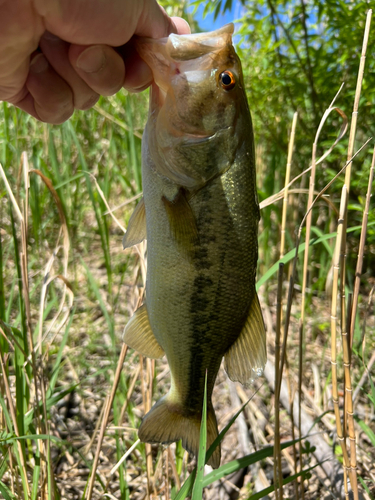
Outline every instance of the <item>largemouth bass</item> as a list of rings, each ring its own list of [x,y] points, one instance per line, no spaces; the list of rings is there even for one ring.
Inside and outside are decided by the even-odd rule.
[[[124,342],[147,357],[158,358],[166,354],[171,374],[171,386],[167,395],[160,399],[144,417],[139,430],[139,438],[144,442],[169,443],[182,439],[183,446],[196,455],[198,451],[205,378],[207,371],[207,448],[211,445],[219,432],[211,400],[215,380],[223,357],[226,371],[232,380],[247,384],[262,373],[266,360],[265,328],[255,286],[258,253],[257,234],[260,215],[257,197],[252,123],[245,93],[240,61],[232,45],[233,24],[210,33],[190,35],[173,35],[161,40],[138,39],[137,50],[153,71],[154,81],[151,91],[149,116],[142,142],[143,198],[132,215],[123,243],[125,249],[147,238],[147,268],[146,301],[135,313],[125,328]],[[214,468],[220,465],[220,450],[218,447],[209,462]]]

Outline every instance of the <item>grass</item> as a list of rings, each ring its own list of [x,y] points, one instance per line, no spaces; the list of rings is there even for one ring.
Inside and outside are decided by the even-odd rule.
[[[203,467],[205,459],[203,426],[197,480],[194,465],[178,444],[165,448],[139,443],[136,432],[143,414],[164,391],[168,372],[165,360],[155,363],[128,351],[121,341],[123,327],[143,298],[145,274],[144,247],[123,253],[121,243],[123,230],[108,213],[108,207],[120,207],[112,213],[125,228],[141,188],[140,149],[142,130],[147,114],[147,96],[119,93],[116,97],[100,101],[93,111],[77,114],[66,124],[56,127],[41,124],[3,102],[0,118],[0,158],[5,171],[0,186],[0,494],[7,499],[123,499],[160,498],[181,500],[191,494],[195,498],[229,498],[229,493],[243,499],[270,498],[333,498],[336,485],[304,435],[298,437],[298,419],[293,418],[293,407],[275,412],[274,403],[282,400],[281,373],[289,389],[289,400],[297,404],[315,420],[312,432],[336,448],[336,457],[330,461],[348,476],[355,499],[362,493],[374,499],[374,429],[375,389],[370,375],[362,377],[372,357],[375,330],[372,283],[359,283],[360,268],[340,258],[345,236],[358,238],[360,261],[365,252],[365,226],[350,227],[350,219],[344,225],[347,204],[333,197],[327,202],[312,189],[306,209],[306,188],[290,188],[283,218],[277,201],[263,209],[270,233],[283,234],[282,260],[263,235],[260,239],[260,268],[258,285],[268,328],[269,360],[276,365],[275,396],[270,382],[247,389],[237,387],[241,408],[230,405],[230,388],[221,370],[214,393],[214,404],[218,417],[224,457],[220,468],[212,472]],[[294,249],[294,223],[285,211],[306,214],[313,201],[310,242]],[[351,342],[344,335],[340,344],[334,333],[342,334],[342,321],[354,311],[349,327]],[[332,285],[328,294],[321,291],[334,257]],[[355,159],[357,167],[367,173],[366,147]],[[244,438],[237,428],[236,419],[242,412],[249,432]],[[363,210],[365,223],[370,209],[371,181]],[[362,387],[351,411],[349,392],[357,387]],[[304,297],[304,335],[300,337],[301,297]],[[242,453],[243,438],[255,449],[249,454]],[[342,299],[355,289],[350,310]],[[274,324],[280,336],[275,352]],[[303,252],[308,256],[304,263],[295,257]],[[258,467],[257,477],[249,472],[254,464]],[[305,275],[302,294],[297,286]],[[285,270],[276,278],[281,261]],[[343,307],[336,321],[337,304]],[[328,331],[332,316],[332,337]],[[347,273],[339,275],[344,264]],[[277,287],[280,295],[275,307]],[[336,294],[341,282],[341,296]]]

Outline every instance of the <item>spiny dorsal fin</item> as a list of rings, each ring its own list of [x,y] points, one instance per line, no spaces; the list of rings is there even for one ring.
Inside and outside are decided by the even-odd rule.
[[[225,354],[225,369],[229,377],[233,381],[238,381],[243,384],[248,384],[262,374],[267,359],[266,350],[266,332],[258,297],[256,294],[252,302],[246,322],[238,338]]]
[[[181,254],[187,258],[191,258],[193,253],[194,248],[198,241],[198,230],[193,212],[188,202],[184,189],[181,188],[173,200],[169,201],[164,195],[162,199],[166,210],[172,236]]]
[[[144,199],[143,196],[141,200],[135,208],[130,218],[128,226],[127,231],[123,238],[123,248],[125,249],[140,243],[146,238],[146,213],[145,208]]]
[[[150,325],[146,304],[143,304],[134,314],[126,325],[123,336],[123,340],[125,344],[139,352],[141,354],[150,358],[155,359],[161,358],[164,354],[163,350],[156,339]]]

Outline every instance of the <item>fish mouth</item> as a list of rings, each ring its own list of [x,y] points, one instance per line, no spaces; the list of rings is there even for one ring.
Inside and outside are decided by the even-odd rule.
[[[180,35],[172,34],[165,38],[158,39],[144,38],[140,37],[136,39],[136,48],[142,59],[146,62],[153,72],[154,80],[163,93],[167,92],[172,78],[177,74],[189,72],[193,69],[195,70],[210,71],[215,65],[215,59],[214,55],[232,47],[232,35],[234,31],[234,24],[230,23],[219,29],[211,32],[195,34]],[[212,53],[212,57],[208,56]]]
[[[234,31],[234,24],[230,23],[212,32],[193,34],[180,35],[172,34],[168,37],[169,45],[170,57],[177,61],[184,61],[200,57],[210,52],[222,49],[230,42]]]
[[[137,38],[136,47],[141,57],[153,68],[151,59],[159,59],[166,57],[175,61],[184,61],[198,58],[210,52],[219,50],[231,43],[231,39],[234,32],[234,24],[230,23],[214,31],[203,33],[178,35],[173,33],[167,37],[159,39],[143,38]]]

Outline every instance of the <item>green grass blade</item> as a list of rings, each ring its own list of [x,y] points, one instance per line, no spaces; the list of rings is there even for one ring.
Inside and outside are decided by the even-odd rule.
[[[46,409],[48,410],[67,395],[76,389],[79,385],[79,383],[77,383],[55,394],[50,396],[46,401]],[[34,418],[35,410],[35,409],[30,410],[25,417],[25,425],[27,429],[31,424]],[[39,408],[41,411],[42,407],[42,402],[40,402],[39,404]]]
[[[5,320],[5,305],[4,288],[3,269],[4,265],[3,256],[3,244],[2,242],[3,238],[0,233],[0,319]],[[4,347],[4,340],[3,338],[0,342],[1,349],[2,348]]]
[[[253,396],[249,399],[249,400],[245,402],[236,414],[232,417],[228,423],[222,430],[216,438],[212,444],[207,452],[206,457],[206,463],[207,463],[217,446],[221,443],[224,438],[226,434],[232,426],[238,417],[242,412],[250,400]]]
[[[197,466],[197,471],[192,494],[192,500],[201,500],[203,492],[203,486],[204,468],[206,456],[207,436],[207,371],[206,371],[204,391],[203,409],[202,414],[200,433],[199,451],[198,455]]]
[[[288,477],[283,479],[283,485],[285,485],[294,481],[299,477],[301,476],[305,477],[309,472],[318,466],[322,463],[318,463],[305,470],[300,471],[300,472]],[[274,491],[275,490],[275,486],[273,485],[271,486],[266,488],[261,491],[254,494],[250,496],[247,500],[258,500],[263,498]]]
[[[374,384],[371,376],[369,376],[369,380],[371,388],[371,397],[370,395],[368,396],[372,403],[375,410],[375,386]]]
[[[234,423],[240,414],[244,409],[250,400],[250,398],[230,420],[226,426],[222,430],[212,444],[207,452],[206,457],[206,464],[212,455],[214,451],[224,438],[226,434]],[[195,478],[196,474],[196,468],[195,468],[185,482],[179,491],[175,499],[176,500],[181,500],[185,499],[190,492],[194,483]],[[182,464],[182,455],[181,457],[181,466]],[[177,456],[177,448],[176,450],[176,458]],[[182,450],[182,443],[181,448]]]
[[[129,130],[128,137],[130,149],[130,156],[133,172],[133,177],[135,181],[137,189],[137,192],[141,191],[142,180],[141,179],[141,173],[138,162],[133,125],[133,114],[131,106],[131,98],[129,94],[126,97],[127,118],[129,126]]]
[[[284,257],[271,266],[271,268],[260,278],[256,284],[256,290],[258,290],[271,276],[277,272],[279,268],[279,264],[282,263],[286,264],[294,258],[296,250],[294,248],[287,253]],[[338,235],[335,233],[331,233],[315,240],[310,240],[310,246],[319,244],[329,239],[336,237]],[[354,232],[352,231],[360,230],[362,226],[355,226],[347,230],[347,233]],[[305,243],[299,244],[298,253],[304,252],[305,247]],[[375,225],[374,221],[371,225]],[[367,225],[370,226],[370,224]]]
[[[77,149],[79,158],[85,179],[87,191],[94,211],[102,246],[108,278],[108,289],[110,295],[112,279],[111,266],[111,262],[109,250],[108,230],[106,220],[102,218],[102,213],[100,209],[100,204],[97,200],[92,187],[92,180],[88,172],[90,170],[88,166],[79,140],[75,130],[71,123],[68,122],[70,134]]]
[[[334,253],[333,247],[331,247],[328,243],[327,239],[323,238],[326,236],[320,229],[315,226],[312,226],[311,229],[312,232],[315,233],[318,238],[322,238],[322,241],[323,245],[327,251],[328,254],[332,259],[333,255],[333,251]]]
[[[39,485],[40,467],[40,451],[38,446],[36,446],[34,457],[33,481],[32,484],[31,499],[34,500],[38,500]]]
[[[375,447],[375,434],[373,430],[363,421],[356,416],[354,416],[355,419],[363,431],[367,436],[371,442],[374,447]]]
[[[106,306],[103,300],[98,286],[90,270],[84,261],[81,256],[81,262],[85,269],[91,288],[95,295],[97,299],[103,314],[107,322],[112,341],[114,346],[115,345],[113,321],[109,314]]]
[[[372,495],[370,490],[368,486],[365,482],[361,476],[358,477],[360,478],[358,478],[362,486],[368,495],[370,500],[375,500],[375,499],[374,495]]]
[[[182,446],[182,440],[179,440],[176,444],[176,449],[175,453],[176,459],[176,466],[177,474],[180,475],[182,471],[182,466],[183,460],[184,450]]]
[[[52,375],[50,376],[50,380],[48,389],[46,393],[46,399],[49,399],[51,397],[57,381],[59,372],[61,367],[61,361],[63,354],[64,349],[68,339],[68,335],[74,316],[75,309],[73,309],[68,323],[66,326],[65,330],[56,358],[54,366],[52,370]]]
[[[224,464],[224,465],[208,474],[205,477],[203,481],[203,486],[205,487],[209,485],[213,482],[241,469],[272,456],[273,454],[273,446],[269,446],[255,452],[251,454]],[[281,449],[287,448],[300,440],[296,440],[294,441],[289,441],[281,444]]]
[[[7,487],[4,483],[0,482],[0,492],[3,496],[4,500],[17,500],[16,498],[12,493]]]
[[[269,446],[251,454],[236,460],[230,462],[213,471],[205,476],[203,483],[204,488],[213,482],[231,473],[248,466],[257,462],[273,456],[273,446]],[[196,470],[195,468],[182,486],[174,500],[184,500],[190,493],[195,477]],[[294,444],[299,442],[299,439],[281,443],[281,449],[285,449]]]

